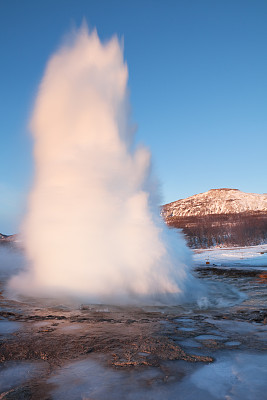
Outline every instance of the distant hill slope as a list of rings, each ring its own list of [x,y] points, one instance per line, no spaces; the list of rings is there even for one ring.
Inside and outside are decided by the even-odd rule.
[[[231,245],[254,245],[267,242],[267,194],[244,193],[236,189],[212,189],[207,192],[199,194],[167,204],[162,207],[162,215],[169,226],[182,229],[186,235],[190,246],[196,248],[210,247],[218,245],[228,246]]]
[[[245,193],[237,189],[212,189],[207,192],[199,194],[167,204],[163,208],[163,215],[167,220],[169,217],[196,216],[202,216],[212,214],[231,214],[251,212],[262,212],[267,213],[267,194]]]
[[[16,234],[12,235],[7,235],[0,233],[0,245],[11,245],[17,241],[17,236]]]

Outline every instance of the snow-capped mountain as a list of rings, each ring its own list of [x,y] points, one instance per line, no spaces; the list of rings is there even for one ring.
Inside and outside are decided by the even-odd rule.
[[[236,189],[212,189],[207,192],[199,194],[167,204],[162,207],[162,215],[168,225],[175,228],[179,228],[183,230],[191,247],[200,248],[204,248],[214,246],[245,245],[255,245],[263,243],[267,243],[267,194],[245,193]]]
[[[212,189],[207,192],[199,194],[167,204],[163,206],[162,214],[166,220],[171,217],[198,216],[202,216],[212,214],[233,214],[251,212],[262,212],[267,213],[267,194],[245,193],[237,189]]]

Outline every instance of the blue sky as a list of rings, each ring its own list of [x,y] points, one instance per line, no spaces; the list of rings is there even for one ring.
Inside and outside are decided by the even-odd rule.
[[[19,223],[25,209],[26,200],[33,174],[32,145],[27,126],[38,85],[49,57],[61,44],[64,36],[86,19],[89,28],[96,28],[101,39],[105,40],[116,34],[124,40],[125,56],[129,70],[129,83],[132,119],[138,126],[136,140],[151,148],[154,168],[161,183],[162,201],[169,202],[214,188],[225,187],[238,188],[244,191],[266,193],[267,105],[267,0],[161,0],[119,0],[0,0],[0,46],[1,50],[0,101],[1,162],[0,181],[0,232],[12,233],[18,230]]]

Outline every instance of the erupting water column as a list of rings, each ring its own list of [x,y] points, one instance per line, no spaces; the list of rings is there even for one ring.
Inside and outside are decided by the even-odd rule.
[[[12,279],[10,285],[18,291],[29,294],[70,295],[79,296],[92,302],[145,301],[162,298],[169,294],[175,297],[181,295],[192,278],[186,271],[190,262],[190,254],[182,237],[168,231],[158,215],[160,210],[153,200],[155,194],[150,189],[154,186],[150,174],[150,152],[142,147],[133,149],[132,134],[127,119],[127,84],[128,72],[117,37],[102,45],[96,32],[89,33],[85,27],[74,36],[72,43],[62,47],[49,61],[37,97],[31,123],[34,141],[35,179],[29,198],[29,208],[23,227],[23,232],[29,267],[28,271]]]

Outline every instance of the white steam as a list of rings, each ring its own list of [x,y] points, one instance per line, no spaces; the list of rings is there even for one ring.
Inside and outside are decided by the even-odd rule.
[[[96,32],[88,34],[87,29],[82,29],[75,37],[71,45],[63,46],[49,61],[38,94],[31,124],[34,139],[35,171],[35,181],[29,200],[29,210],[25,220],[23,231],[29,266],[29,271],[12,279],[11,287],[28,294],[66,294],[82,296],[91,301],[110,301],[152,298],[166,294],[181,295],[188,281],[187,266],[190,259],[190,254],[182,237],[173,236],[159,219],[159,208],[153,204],[154,193],[151,189],[153,183],[150,174],[150,152],[144,148],[133,149],[132,134],[127,122],[127,87],[128,71],[123,59],[122,49],[116,37],[105,44],[101,43]]]

